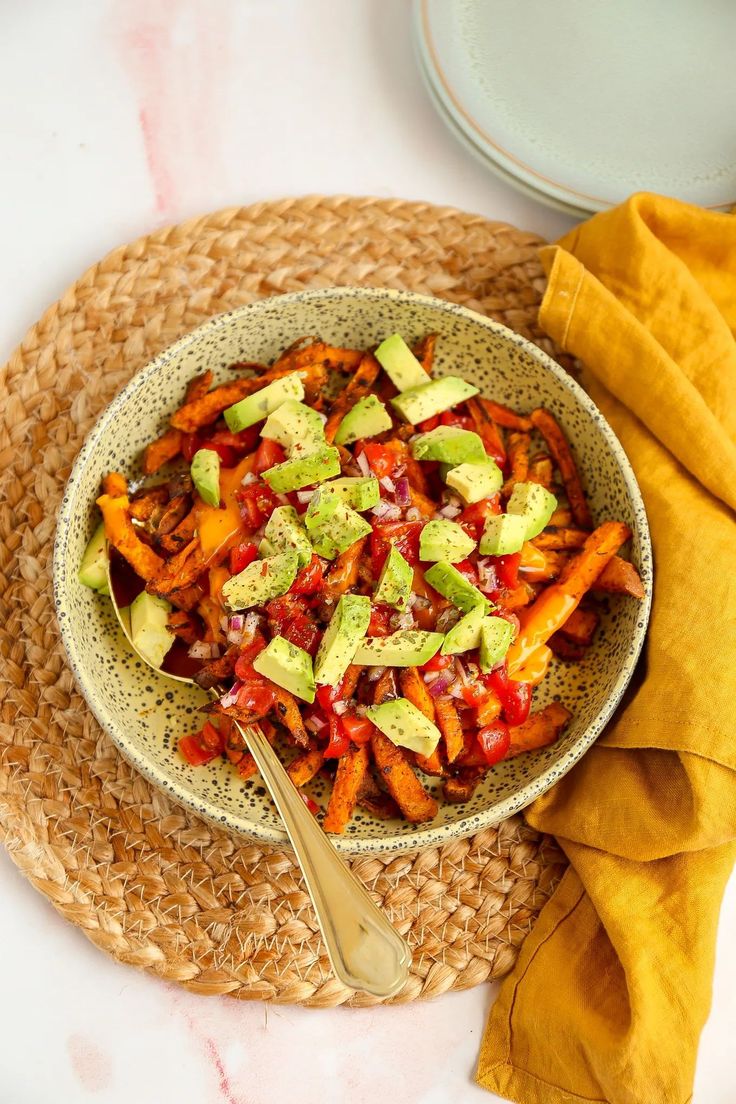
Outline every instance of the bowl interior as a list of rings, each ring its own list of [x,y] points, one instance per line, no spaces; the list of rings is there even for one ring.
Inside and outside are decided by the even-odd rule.
[[[646,519],[636,483],[620,446],[595,406],[563,370],[530,343],[501,326],[454,305],[406,293],[348,288],[305,293],[266,300],[215,319],[181,340],[139,373],[103,414],[76,462],[60,512],[54,566],[57,609],[63,637],[78,682],[95,714],[128,759],[154,782],[201,814],[243,834],[276,843],[285,840],[280,821],[260,780],[243,782],[231,766],[218,762],[203,768],[190,768],[176,752],[177,737],[200,726],[199,706],[208,699],[204,693],[156,674],[131,654],[107,601],[78,583],[77,570],[86,542],[97,523],[94,503],[103,474],[120,469],[133,480],[141,478],[138,460],[143,447],[164,429],[190,378],[210,367],[218,380],[228,376],[227,366],[238,359],[269,361],[300,335],[318,334],[332,343],[366,347],[397,330],[410,340],[437,331],[436,374],[462,374],[488,396],[525,411],[543,403],[558,417],[575,449],[596,521],[614,517],[628,523],[634,533],[630,554],[651,594],[651,559]],[[522,755],[492,769],[467,806],[441,803],[437,819],[424,826],[374,819],[359,809],[337,847],[352,852],[399,850],[466,835],[510,815],[534,799],[575,762],[601,731],[629,680],[645,631],[649,602],[614,596],[606,603],[596,641],[582,662],[567,665],[557,660],[535,697],[537,706],[558,698],[573,711],[573,719],[563,739],[548,749]],[[316,782],[310,792],[324,804],[323,783]]]

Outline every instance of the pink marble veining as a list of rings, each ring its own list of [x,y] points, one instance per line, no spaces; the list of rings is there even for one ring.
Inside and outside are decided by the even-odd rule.
[[[89,1093],[100,1093],[110,1086],[112,1078],[112,1059],[95,1042],[86,1036],[76,1033],[69,1036],[66,1044],[73,1071],[81,1087]]]

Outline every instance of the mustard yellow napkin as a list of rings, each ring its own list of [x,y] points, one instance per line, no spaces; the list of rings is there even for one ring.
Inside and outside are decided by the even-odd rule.
[[[707,212],[664,197],[642,194],[586,222],[542,255],[550,280],[539,316],[546,332],[585,363],[585,385],[614,428],[635,469],[648,511],[655,553],[655,592],[648,644],[626,701],[602,738],[565,778],[528,810],[529,823],[557,837],[572,863],[529,938],[490,1015],[479,1060],[478,1079],[483,1086],[521,1104],[684,1104],[691,1099],[698,1039],[709,1010],[716,929],[723,890],[736,856],[736,524],[736,217]]]

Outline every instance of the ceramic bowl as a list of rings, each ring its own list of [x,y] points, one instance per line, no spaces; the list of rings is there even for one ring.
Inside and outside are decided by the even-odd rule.
[[[525,412],[542,403],[558,417],[575,449],[595,519],[623,519],[633,530],[630,555],[651,595],[652,563],[646,515],[636,480],[619,442],[592,401],[566,372],[532,343],[499,324],[456,305],[410,293],[379,289],[333,288],[271,298],[214,318],[174,344],[136,375],[102,415],[77,458],[60,508],[54,558],[55,599],[61,632],[76,679],[95,716],[125,756],[138,770],[173,798],[232,831],[274,845],[286,841],[280,821],[260,780],[243,782],[230,764],[219,762],[193,769],[177,754],[177,737],[200,726],[198,707],[208,700],[203,692],[157,674],[132,654],[106,600],[78,583],[77,570],[88,538],[99,521],[95,504],[102,476],[113,468],[139,480],[141,449],[164,429],[192,377],[208,368],[221,380],[236,360],[269,361],[302,334],[318,334],[331,343],[368,348],[396,330],[411,341],[429,332],[439,332],[435,372],[463,375],[486,395]],[[350,853],[376,853],[438,845],[496,823],[530,803],[570,769],[602,731],[628,684],[644,639],[650,603],[612,595],[591,649],[580,664],[556,663],[534,699],[539,706],[558,698],[572,710],[573,720],[557,744],[497,765],[465,806],[441,803],[436,819],[424,825],[374,819],[359,810],[343,837],[334,837],[337,848]],[[320,781],[310,792],[324,803]]]

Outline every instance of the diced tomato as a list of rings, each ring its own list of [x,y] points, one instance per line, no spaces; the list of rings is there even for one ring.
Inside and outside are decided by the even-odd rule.
[[[181,446],[182,457],[190,464],[195,454],[201,448],[204,439],[200,434],[194,433],[186,433],[182,435]]]
[[[199,732],[182,737],[179,741],[179,751],[190,764],[195,766],[204,765],[223,753],[225,746],[225,736],[208,720]]]
[[[483,681],[495,692],[501,702],[503,714],[507,724],[513,727],[523,724],[528,718],[531,706],[533,688],[531,684],[510,679],[505,664],[483,677]]]
[[[477,735],[477,741],[486,763],[491,766],[503,759],[508,752],[510,745],[510,734],[508,725],[501,721],[497,721],[480,729]]]
[[[265,680],[258,676],[254,679],[244,682],[238,693],[237,703],[238,707],[258,716],[264,716],[274,704],[274,692],[272,686]]]
[[[252,470],[254,474],[259,475],[273,466],[283,462],[286,458],[286,453],[280,444],[267,438],[263,438],[255,454]]]
[[[322,630],[306,615],[300,615],[294,617],[282,626],[280,635],[291,643],[303,649],[313,656],[316,654],[322,635]]]
[[[341,719],[332,712],[329,717],[329,740],[323,754],[325,758],[339,758],[350,748],[350,739],[344,729]]]
[[[445,669],[454,663],[454,658],[449,655],[442,655],[438,653],[422,666],[422,670],[428,672],[438,672]]]
[[[266,610],[269,620],[269,626],[273,635],[282,635],[285,624],[299,617],[305,616],[308,608],[305,600],[302,596],[287,594],[271,600],[266,606]]]
[[[302,791],[300,789],[299,795],[310,812],[315,816],[320,810],[319,805],[310,797]]]
[[[267,484],[258,481],[247,485],[239,489],[235,496],[240,506],[242,517],[247,527],[255,532],[270,516],[279,503]]]
[[[439,416],[440,424],[444,426],[452,426],[470,430],[474,430],[474,423],[472,418],[458,414],[453,411],[445,411]]]
[[[289,590],[290,594],[299,595],[313,594],[320,591],[323,583],[324,571],[324,562],[314,553],[311,561],[300,570]]]
[[[378,578],[391,545],[394,544],[410,565],[416,565],[419,561],[419,541],[424,522],[419,521],[414,522],[393,522],[374,526],[371,538],[371,560],[374,577]]]
[[[374,725],[367,717],[358,716],[357,714],[346,713],[340,718],[344,731],[352,742],[358,745],[366,744],[370,740]]]
[[[332,713],[332,708],[335,702],[340,699],[340,686],[323,685],[316,688],[316,698],[318,703],[324,712],[328,715]]]
[[[230,550],[229,561],[230,573],[233,575],[238,574],[257,558],[258,554],[258,549],[256,544],[249,541],[245,541]]]
[[[210,437],[210,441],[230,448],[240,455],[252,452],[259,445],[260,437],[258,426],[251,426],[237,433],[232,432],[225,428],[217,429]]]
[[[417,428],[423,432],[430,432],[440,424],[440,419],[439,415],[434,415],[418,424]]]
[[[487,517],[501,513],[500,495],[493,495],[468,506],[461,513],[456,520],[474,539],[478,540],[482,534]]]
[[[261,678],[253,667],[253,661],[256,657],[266,646],[266,642],[262,635],[258,633],[250,644],[243,648],[235,663],[235,677],[239,680],[245,682],[249,680]]]
[[[362,453],[366,456],[371,469],[378,479],[388,477],[390,478],[403,472],[405,461],[400,453],[379,443],[373,442],[361,442],[356,447],[356,455]]]
[[[461,691],[463,699],[467,705],[475,708],[488,696],[488,689],[481,683],[474,683],[467,686],[463,686]]]
[[[367,636],[372,637],[384,637],[391,634],[391,630],[389,622],[393,612],[387,607],[379,605],[371,608],[370,620],[367,632]]]
[[[479,580],[477,568],[471,561],[466,559],[453,565],[473,586],[477,587]]]
[[[497,577],[500,585],[505,588],[511,590],[516,588],[519,582],[518,577],[518,573],[521,560],[521,553],[514,553],[496,557],[495,556],[494,561]]]

